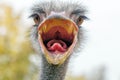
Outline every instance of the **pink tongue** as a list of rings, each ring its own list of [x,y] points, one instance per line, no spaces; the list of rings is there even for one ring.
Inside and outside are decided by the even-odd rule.
[[[67,45],[65,44],[66,43],[60,40],[52,40],[48,42],[47,45],[49,51],[53,51],[53,52],[57,51],[61,52],[65,52],[67,48]]]

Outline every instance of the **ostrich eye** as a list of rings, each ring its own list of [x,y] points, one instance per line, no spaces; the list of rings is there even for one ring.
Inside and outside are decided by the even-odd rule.
[[[35,15],[33,19],[35,23],[35,24],[39,24],[40,20],[40,19],[39,15]]]
[[[77,24],[80,25],[83,23],[84,19],[80,17],[79,17],[77,21]]]

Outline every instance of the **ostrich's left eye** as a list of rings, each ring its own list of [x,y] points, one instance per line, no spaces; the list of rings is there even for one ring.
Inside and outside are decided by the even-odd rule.
[[[77,24],[80,25],[83,23],[84,19],[80,17],[79,17],[77,21]]]
[[[35,24],[39,24],[40,20],[40,19],[39,15],[35,15],[33,19],[34,19]]]

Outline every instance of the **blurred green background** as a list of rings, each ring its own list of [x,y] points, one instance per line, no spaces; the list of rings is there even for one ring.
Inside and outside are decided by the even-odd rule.
[[[35,68],[34,64],[31,63],[29,59],[30,55],[34,55],[34,52],[32,48],[31,47],[28,36],[27,37],[29,31],[30,30],[28,30],[22,27],[26,27],[24,25],[20,24],[21,20],[21,14],[23,13],[15,14],[14,14],[12,9],[11,6],[5,5],[6,4],[1,4],[0,6],[0,10],[2,10],[2,15],[0,15],[0,46],[0,80],[34,80],[33,77],[35,77],[30,75],[34,75],[34,70],[31,71],[31,67]]]

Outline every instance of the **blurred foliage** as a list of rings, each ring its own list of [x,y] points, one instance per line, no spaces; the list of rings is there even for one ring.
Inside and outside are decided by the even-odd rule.
[[[33,53],[34,53],[31,47],[30,46],[29,39],[25,39],[25,38],[27,34],[25,30],[22,29],[24,29],[22,24],[20,24],[21,16],[22,13],[18,14],[19,15],[13,14],[12,8],[8,6],[2,5],[0,5],[0,11],[1,9],[0,13],[3,15],[0,15],[0,30],[1,28],[0,33],[0,80],[27,80],[26,78],[30,73],[29,69],[30,70],[28,66],[30,66],[31,65],[29,60],[29,56]],[[31,79],[27,79],[29,80]]]

